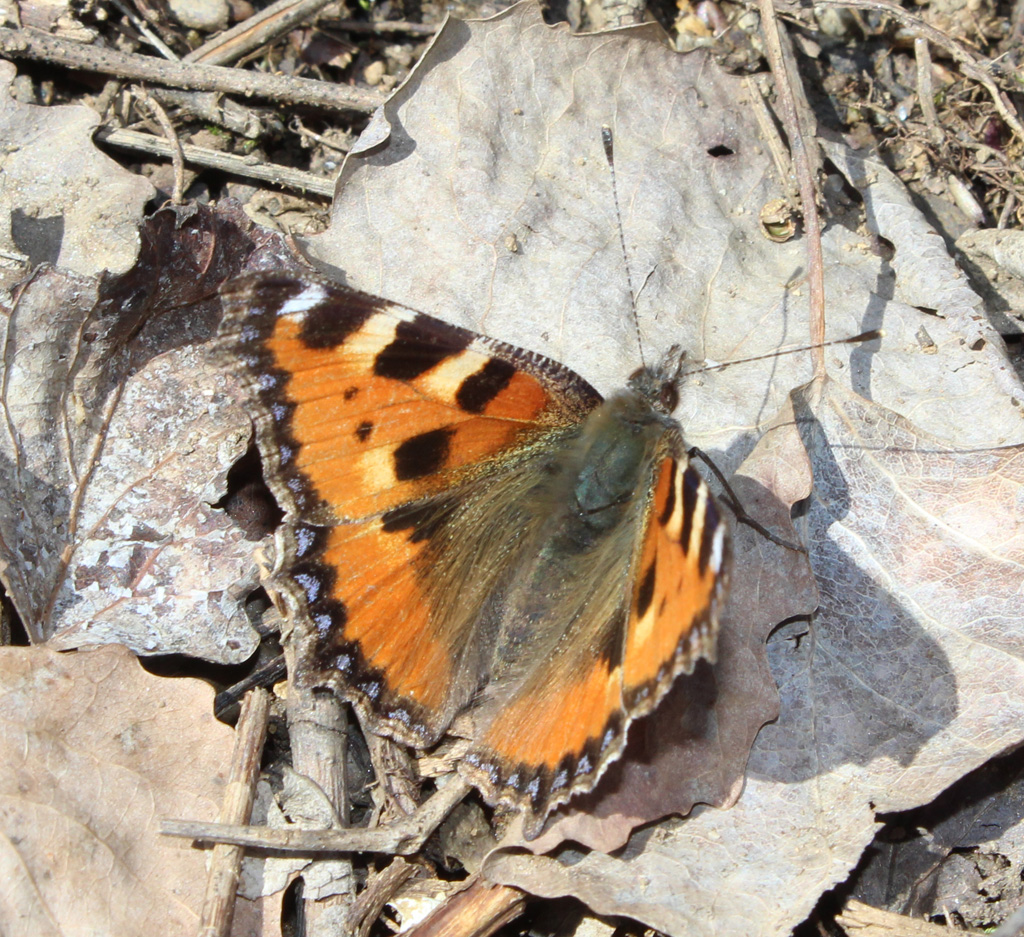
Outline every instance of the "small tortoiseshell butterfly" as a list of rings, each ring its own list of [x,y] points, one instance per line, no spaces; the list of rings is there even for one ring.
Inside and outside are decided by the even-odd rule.
[[[468,331],[395,303],[304,275],[255,275],[226,286],[224,338],[248,371],[255,397],[258,441],[268,482],[285,512],[272,586],[310,639],[300,643],[293,680],[330,687],[355,706],[372,729],[421,750],[437,742],[458,716],[469,716],[471,743],[459,770],[493,804],[523,809],[527,836],[536,835],[550,810],[589,788],[623,749],[628,724],[654,709],[679,674],[692,671],[697,658],[714,659],[718,613],[727,586],[727,529],[709,489],[688,460],[675,409],[680,355],[672,353],[663,367],[637,369],[625,388],[605,400],[580,376],[549,358]]]

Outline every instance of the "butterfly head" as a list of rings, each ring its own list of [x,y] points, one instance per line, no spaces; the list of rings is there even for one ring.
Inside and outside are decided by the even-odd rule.
[[[628,381],[628,387],[640,395],[658,412],[665,415],[671,414],[678,404],[683,362],[685,358],[685,351],[674,345],[668,352],[661,364],[657,366],[643,366],[634,371]]]

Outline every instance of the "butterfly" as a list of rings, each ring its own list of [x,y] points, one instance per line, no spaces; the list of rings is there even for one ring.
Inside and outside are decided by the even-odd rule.
[[[222,290],[225,314],[221,333],[233,360],[241,362],[254,399],[257,440],[269,486],[284,512],[270,585],[299,631],[293,679],[303,686],[327,686],[352,704],[371,730],[421,750],[434,746],[459,720],[470,740],[458,770],[492,805],[523,812],[525,836],[536,836],[551,810],[589,789],[623,750],[628,726],[656,706],[678,675],[692,671],[698,659],[714,660],[719,615],[728,581],[729,547],[726,523],[706,483],[688,460],[680,426],[671,415],[678,401],[680,354],[673,350],[660,367],[641,367],[607,400],[575,372],[549,358],[469,331],[404,306],[305,274],[257,274],[233,281]]]

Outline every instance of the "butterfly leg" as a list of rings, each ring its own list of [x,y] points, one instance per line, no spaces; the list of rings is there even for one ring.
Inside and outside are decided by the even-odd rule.
[[[699,458],[712,472],[722,486],[725,494],[723,500],[733,512],[738,522],[746,525],[755,530],[772,543],[789,550],[806,555],[807,551],[804,546],[791,543],[778,537],[757,521],[743,508],[742,504],[729,484],[724,475],[711,458],[698,447],[691,447],[687,454],[690,459]]]

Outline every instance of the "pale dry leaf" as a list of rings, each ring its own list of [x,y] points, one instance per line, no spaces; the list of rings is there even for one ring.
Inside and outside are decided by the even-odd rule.
[[[159,678],[146,673],[127,649],[113,646],[75,654],[60,654],[44,648],[0,648],[0,758],[5,766],[0,778],[0,930],[7,937],[89,937],[133,937],[146,932],[183,936],[195,934],[206,881],[205,855],[186,841],[161,837],[156,828],[161,817],[215,820],[225,784],[233,732],[212,717],[213,690],[202,681]]]
[[[97,281],[43,268],[21,287],[16,304],[0,323],[5,349],[1,403],[8,431],[0,442],[0,473],[9,508],[0,514],[0,576],[31,638],[60,648],[120,642],[141,653],[183,653],[234,663],[251,655],[258,638],[240,604],[257,583],[252,544],[216,504],[225,492],[227,471],[249,444],[250,425],[238,408],[238,387],[210,360],[199,343],[211,334],[219,309],[215,287],[239,265],[237,217],[163,212],[146,224],[144,259],[124,277]]]
[[[140,248],[139,229],[146,203],[156,194],[149,182],[124,168],[96,148],[91,137],[101,118],[87,107],[66,105],[46,107],[18,103],[10,94],[10,85],[17,72],[12,64],[0,61],[0,138],[5,141],[0,160],[4,183],[0,188],[0,248],[26,255],[29,268],[48,261],[81,275],[99,275],[103,270],[122,274],[135,263]],[[0,269],[0,287],[9,288],[23,276],[25,271]]]
[[[536,5],[522,2],[489,21],[451,22],[437,37],[410,77],[377,114],[340,173],[330,230],[304,243],[313,261],[351,285],[554,358],[572,367],[605,395],[622,385],[640,359],[617,228],[610,173],[601,144],[601,125],[613,128],[619,201],[646,360],[657,360],[670,345],[681,343],[694,367],[801,346],[808,342],[805,245],[800,238],[778,245],[760,234],[760,207],[785,193],[758,129],[744,80],[721,73],[703,53],[674,54],[652,25],[581,36],[544,22]],[[885,324],[882,341],[828,349],[829,364],[837,380],[942,436],[947,409],[937,402],[987,393],[990,402],[984,419],[959,428],[964,446],[1017,440],[1024,424],[985,352],[968,346],[993,330],[965,337],[948,321],[931,313],[942,305],[981,311],[954,264],[940,270],[938,253],[915,280],[928,295],[903,295],[912,273],[903,267],[931,239],[919,224],[884,235],[897,244],[909,243],[893,266],[861,234],[862,216],[827,227],[823,248],[829,277],[827,338],[845,338]],[[781,409],[789,391],[811,378],[809,356],[792,354],[694,376],[686,383],[678,413],[690,441],[713,453],[720,467],[732,471],[754,447],[758,430]],[[885,177],[870,167],[868,177],[879,215],[897,219],[907,214]],[[922,325],[933,332],[938,354],[925,353],[918,338]]]

